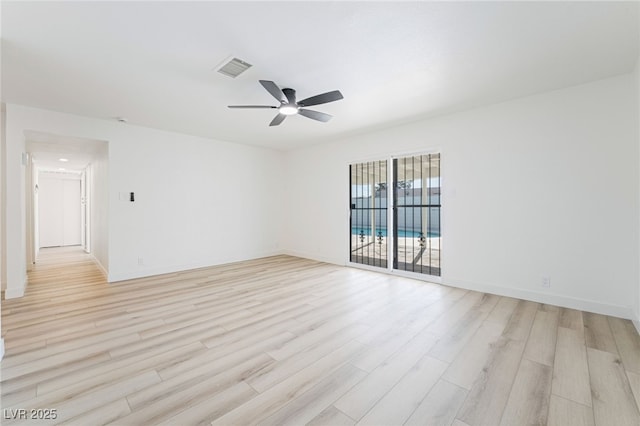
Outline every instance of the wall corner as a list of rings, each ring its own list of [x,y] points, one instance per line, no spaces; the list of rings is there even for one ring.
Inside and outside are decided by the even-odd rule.
[[[638,203],[640,204],[640,54],[637,59],[634,73],[636,89],[635,91],[636,127],[636,134],[638,153],[637,161],[638,161],[636,170],[637,176]],[[639,334],[640,334],[640,270],[637,271],[637,285],[635,301],[635,318],[633,322]],[[640,206],[637,206],[638,222],[638,233],[637,238],[638,254],[637,252],[638,260],[636,269],[638,269],[640,264]]]

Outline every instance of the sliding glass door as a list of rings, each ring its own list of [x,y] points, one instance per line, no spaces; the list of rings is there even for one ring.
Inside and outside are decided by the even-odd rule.
[[[440,258],[441,250],[441,200],[440,153],[395,158],[390,162],[384,160],[350,165],[350,202],[351,206],[350,225],[350,262],[384,268],[436,276],[441,274]],[[391,164],[390,171],[387,164]],[[387,226],[388,221],[392,227]]]
[[[351,262],[372,266],[387,268],[388,264],[387,231],[387,213],[388,209],[387,184],[388,170],[387,161],[375,161],[350,165],[350,202],[351,206],[350,225],[350,258]]]

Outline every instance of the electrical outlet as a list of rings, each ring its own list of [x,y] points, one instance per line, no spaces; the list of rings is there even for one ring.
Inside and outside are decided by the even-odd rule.
[[[550,288],[550,277],[548,276],[542,276],[541,281],[541,286],[546,288]]]
[[[139,266],[143,266],[144,264],[144,259],[142,257],[138,257],[138,264]]]

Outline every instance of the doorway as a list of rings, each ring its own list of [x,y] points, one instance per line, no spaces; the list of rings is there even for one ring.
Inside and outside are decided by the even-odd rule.
[[[86,253],[91,255],[106,275],[108,270],[108,141],[55,135],[25,129],[26,146],[29,159],[25,177],[26,184],[27,260],[28,270],[36,264],[41,247],[59,247],[78,246]],[[48,226],[48,222],[55,224],[53,228]],[[63,208],[58,206],[54,203],[62,203]]]
[[[40,171],[38,181],[38,192],[39,248],[72,246],[83,245],[83,232],[84,227],[82,210],[81,173],[60,173]]]

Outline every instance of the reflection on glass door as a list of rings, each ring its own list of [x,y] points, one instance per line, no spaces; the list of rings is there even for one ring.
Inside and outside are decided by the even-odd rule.
[[[387,161],[375,161],[350,165],[350,202],[351,206],[350,223],[350,261],[355,263],[386,268],[388,264],[387,241],[387,207],[388,203],[387,196]]]
[[[441,201],[440,154],[435,154],[423,155],[399,158],[393,160],[393,232],[394,237],[393,258],[393,269],[431,275],[440,276],[441,228]]]

